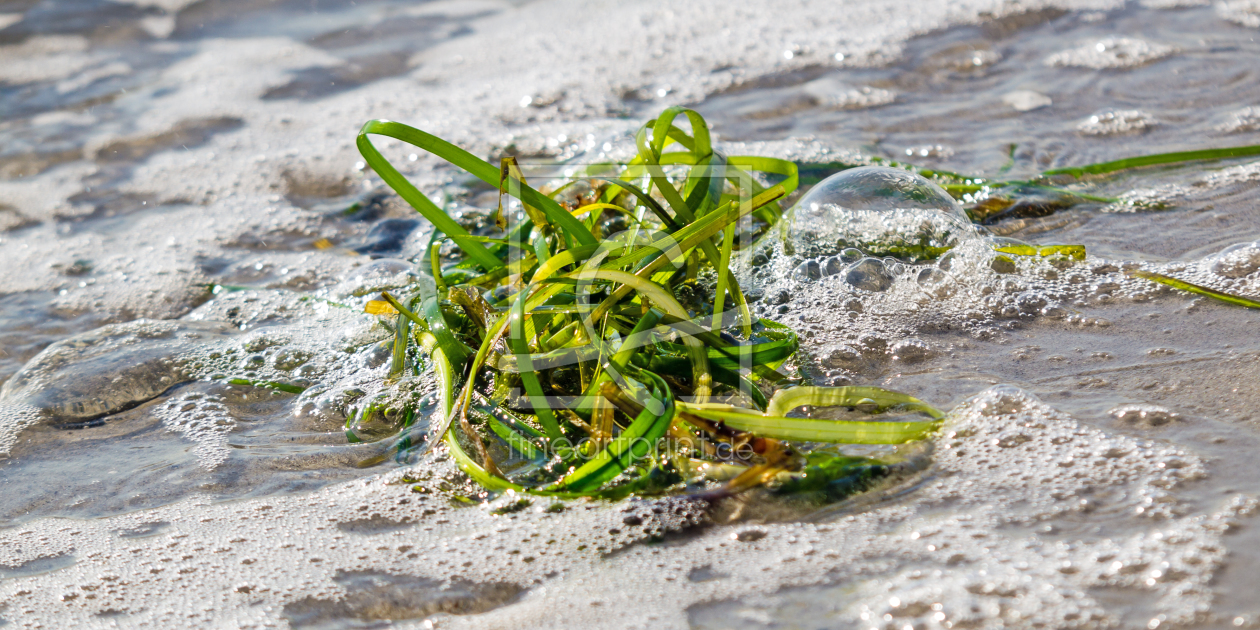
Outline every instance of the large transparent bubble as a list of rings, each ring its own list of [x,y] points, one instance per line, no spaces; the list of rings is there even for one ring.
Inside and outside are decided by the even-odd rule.
[[[851,169],[836,174],[819,183],[800,199],[782,223],[785,250],[788,254],[812,258],[830,256],[849,248],[856,248],[874,256],[890,256],[909,261],[934,259],[966,238],[974,236],[974,229],[960,205],[942,188],[921,176],[905,170],[871,166]]]

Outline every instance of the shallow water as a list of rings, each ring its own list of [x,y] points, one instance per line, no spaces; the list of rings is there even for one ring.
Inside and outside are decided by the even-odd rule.
[[[764,153],[797,160],[808,183],[875,156],[951,171],[1022,178],[1047,169],[1146,153],[1260,143],[1260,7],[1248,2],[924,3],[913,15],[885,0],[834,6],[581,5],[558,2],[162,2],[0,3],[0,452],[0,619],[22,626],[76,624],[333,627],[414,626],[785,627],[1251,627],[1260,622],[1252,587],[1260,577],[1255,513],[1260,485],[1247,455],[1260,440],[1260,313],[1210,302],[1125,277],[1137,265],[1249,295],[1260,295],[1260,258],[1222,249],[1259,240],[1260,163],[1246,160],[1134,171],[1090,185],[1089,192],[1122,199],[1011,216],[985,226],[993,233],[1038,243],[1084,243],[1090,258],[1064,267],[1030,259],[995,268],[991,253],[963,249],[949,264],[892,265],[841,272],[783,251],[744,271],[761,312],[795,327],[806,340],[800,368],[819,382],[877,384],[953,409],[947,431],[916,455],[931,462],[864,495],[816,512],[752,496],[706,507],[669,500],[569,504],[555,513],[540,499],[521,513],[493,515],[510,497],[468,508],[448,498],[470,488],[441,453],[397,462],[389,440],[349,445],[342,430],[346,401],[367,396],[413,396],[430,406],[432,384],[422,376],[380,392],[389,332],[353,310],[374,290],[412,282],[405,270],[427,228],[359,166],[353,132],[369,117],[405,121],[491,156],[507,147],[537,159],[595,159],[627,152],[635,125],[672,102],[696,106],[731,153]],[[455,211],[486,205],[486,195],[432,160],[383,143],[425,191],[449,194]],[[225,381],[231,377],[312,385],[299,396]],[[211,293],[210,283],[249,288]]]

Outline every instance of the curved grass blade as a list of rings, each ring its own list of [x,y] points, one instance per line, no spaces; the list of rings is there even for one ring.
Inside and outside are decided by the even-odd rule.
[[[648,382],[650,388],[645,391],[661,408],[654,411],[645,404],[627,429],[595,457],[549,489],[551,491],[590,492],[622,473],[637,460],[647,455],[665,434],[674,416],[674,399],[667,384],[658,376],[644,370],[641,374]],[[601,393],[612,402],[620,393],[614,383],[606,382]]]
[[[555,440],[563,437],[563,433],[547,400],[541,384],[531,362],[525,327],[526,314],[524,308],[526,300],[518,297],[511,308],[508,340],[517,359],[520,377],[524,385],[534,412],[549,438]]]
[[[406,357],[408,345],[411,339],[411,325],[414,314],[410,318],[400,312],[396,317],[395,330],[395,338],[392,349],[391,358],[391,365],[386,379],[392,380],[402,376],[406,365]]]
[[[1180,290],[1209,297],[1224,302],[1241,306],[1260,309],[1260,301],[1219,291],[1158,273],[1137,270],[1130,273],[1132,276],[1163,284]]]
[[[875,387],[848,386],[844,387],[823,387],[801,386],[778,391],[771,399],[766,414],[770,416],[783,416],[800,406],[852,406],[875,405],[880,411],[895,407],[905,410],[922,411],[935,420],[943,419],[944,414],[921,400],[902,393]]]
[[[764,437],[789,440],[858,444],[899,444],[923,438],[941,426],[938,421],[909,422],[888,422],[843,421],[815,418],[794,418],[718,409],[682,403],[680,408],[683,412],[713,421],[720,422],[729,427]]]
[[[1084,245],[1049,245],[1045,246],[1023,245],[1007,245],[994,248],[998,252],[1022,256],[1054,257],[1059,256],[1080,261],[1086,258],[1086,249]]]
[[[270,381],[241,378],[232,378],[227,380],[228,384],[239,385],[243,385],[255,387],[265,388],[292,394],[299,394],[305,391],[306,387],[299,385],[275,381]]]
[[[453,336],[441,312],[435,296],[425,297],[423,289],[420,296],[422,311],[426,317],[422,318],[401,304],[398,300],[388,293],[381,293],[382,299],[399,313],[403,317],[420,326],[434,335],[436,340],[448,357],[457,357],[456,363],[463,363],[471,353],[469,348]]]
[[[580,279],[596,279],[613,281],[631,289],[650,300],[664,311],[668,315],[682,319],[688,318],[688,313],[675,298],[661,287],[635,274],[613,269],[600,268],[592,270],[581,270],[570,276]],[[708,397],[713,379],[709,373],[707,352],[701,342],[688,335],[684,339],[693,367],[693,393],[700,400]],[[585,324],[590,331],[595,324],[589,315]]]
[[[356,140],[357,145],[366,162],[380,175],[385,182],[427,219],[459,245],[462,250],[488,270],[501,266],[502,262],[479,243],[467,238],[467,231],[438,207],[417,189],[388,162],[371,143],[369,134],[384,135],[408,143],[448,161],[492,186],[498,186],[500,170],[467,152],[435,136],[401,123],[383,120],[370,120],[363,125]],[[582,244],[595,244],[596,240],[587,227],[551,199],[522,183],[520,189],[522,203],[537,207],[554,223]]]
[[[530,459],[542,459],[542,454],[535,445],[524,436],[503,423],[492,413],[482,411],[482,415],[486,418],[488,425],[493,432],[505,441],[515,450]]]

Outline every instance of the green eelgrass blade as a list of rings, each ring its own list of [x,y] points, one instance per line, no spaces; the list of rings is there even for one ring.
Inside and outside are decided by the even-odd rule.
[[[554,255],[536,269],[530,283],[540,284],[566,266],[584,261],[594,255],[600,248],[596,245],[589,245],[565,250]]]
[[[1120,202],[1119,198],[1096,195],[1086,193],[1079,191],[1039,183],[1029,182],[1015,182],[1012,184],[1025,186],[1031,189],[1045,191],[1094,202],[1110,204]]]
[[[434,229],[428,248],[430,259],[430,274],[434,281],[436,286],[436,295],[443,295],[447,294],[448,289],[442,277],[442,273],[440,261],[440,246],[436,241],[436,237],[439,232]],[[423,269],[423,264],[419,266]]]
[[[1049,170],[1042,173],[1043,176],[1068,175],[1079,178],[1085,175],[1106,174],[1129,169],[1149,166],[1164,165],[1203,160],[1219,160],[1260,155],[1260,145],[1244,146],[1158,154],[1128,158],[1076,167],[1067,167]]]
[[[668,334],[672,328],[683,334],[696,337],[707,345],[711,362],[730,369],[741,369],[746,361],[754,370],[759,367],[776,367],[799,349],[799,338],[789,327],[767,319],[757,320],[764,330],[760,334],[770,339],[766,341],[758,341],[746,344],[735,344],[729,343],[703,326],[703,320],[698,321],[682,320],[667,315],[662,318],[665,324],[655,330],[663,335]],[[677,344],[664,341],[656,343],[659,349],[674,355],[683,354],[683,349]]]
[[[1030,256],[1050,257],[1061,256],[1075,260],[1084,260],[1086,256],[1086,249],[1084,245],[1048,245],[1044,246],[1024,245],[1004,245],[993,249],[998,252],[1022,256]]]
[[[596,456],[548,490],[560,490],[572,492],[591,492],[622,473],[637,460],[646,456],[666,433],[674,417],[674,397],[662,378],[644,370],[641,374],[651,387],[646,392],[661,408],[654,412],[647,404],[627,429]]]
[[[775,186],[754,197],[750,202],[736,205],[726,204],[702,218],[677,231],[668,238],[659,239],[650,244],[632,252],[605,265],[604,268],[620,268],[654,254],[661,254],[635,274],[646,279],[672,259],[664,253],[682,255],[699,245],[706,243],[716,253],[710,238],[726,226],[737,221],[743,216],[781,197],[785,190],[780,186]],[[592,320],[600,317],[631,290],[628,286],[623,286],[602,302],[592,314]],[[732,276],[728,280],[733,288],[737,287]],[[720,260],[719,256],[715,255],[709,260]],[[746,310],[741,309],[742,316]]]
[[[671,255],[681,256],[690,250],[748,214],[773,202],[788,193],[780,184],[764,191],[745,204],[728,203],[666,236],[657,239],[603,266],[610,268],[621,268],[666,249]],[[538,283],[565,265],[584,260],[594,254],[596,248],[573,248],[571,257],[564,257],[564,253],[559,254],[538,269],[532,282]],[[646,273],[651,273],[670,260],[666,258],[652,263]],[[676,243],[677,249],[672,248]]]
[[[404,317],[412,322],[421,326],[434,335],[437,343],[442,346],[448,357],[458,357],[454,362],[463,363],[469,355],[469,348],[455,338],[451,332],[437,304],[436,297],[425,297],[422,289],[421,306],[425,317],[422,318],[404,306],[395,298],[386,292],[381,293],[382,298],[387,302]]]
[[[663,406],[660,414],[653,414],[645,409],[624,433],[595,458],[553,486],[540,489],[527,488],[487,472],[460,445],[453,426],[444,427],[441,432],[453,458],[461,469],[481,485],[489,490],[512,490],[561,497],[589,496],[597,493],[599,486],[618,475],[640,458],[665,434],[673,417],[673,397],[664,381],[654,377],[651,396]],[[454,388],[454,368],[431,335],[425,334],[422,338],[422,344],[434,359],[441,398],[439,408],[445,417],[450,417],[457,403]]]
[[[708,350],[710,361],[725,368],[737,370],[741,368],[741,363],[746,361],[753,367],[779,363],[794,354],[798,347],[796,337],[792,338],[748,345],[710,346]],[[659,343],[658,348],[677,354],[681,349],[678,345],[669,343]],[[674,327],[685,335],[694,331],[684,326]]]
[[[387,378],[394,379],[402,375],[405,368],[407,347],[411,337],[410,330],[412,319],[400,312],[396,319],[395,330],[395,338],[392,349],[391,364]]]
[[[727,168],[727,161],[724,155],[714,151],[710,156],[701,160],[692,168],[686,184],[689,188],[685,201],[697,216],[705,214],[713,207],[720,202],[725,181],[725,172]]]
[[[699,114],[691,110],[673,106],[656,119],[645,124],[644,129],[651,127],[653,131],[653,138],[650,145],[640,144],[640,160],[648,164],[687,163],[703,166],[710,155],[721,155],[712,151],[710,136],[707,125]],[[732,156],[722,159],[727,167],[745,166],[751,169],[783,176],[785,180],[781,183],[789,195],[799,184],[797,165],[790,161],[758,156]],[[763,190],[752,178],[738,168],[729,168],[727,177],[738,186],[745,181],[753,183],[752,194],[758,194]],[[695,132],[695,139],[671,124],[680,113],[686,113]],[[678,142],[687,149],[688,153],[661,153],[667,138]],[[761,217],[768,222],[776,220],[782,213],[776,201],[763,209],[768,213]],[[693,176],[712,177],[714,170],[693,170]],[[699,206],[688,199],[687,207],[694,210]],[[716,201],[712,188],[708,193]],[[710,182],[710,186],[715,186],[717,182]],[[689,181],[689,186],[695,185]]]
[[[872,422],[842,421],[814,418],[792,418],[706,409],[698,409],[694,406],[683,404],[682,411],[713,421],[719,421],[732,428],[764,437],[800,441],[858,444],[899,444],[923,438],[939,427],[939,422],[933,421],[911,422]]]
[[[785,195],[790,194],[798,188],[800,179],[797,164],[791,161],[759,156],[725,156],[725,180],[739,188],[751,183],[751,193],[756,196],[766,190],[749,174],[739,167],[779,176],[784,178],[777,184],[785,189]],[[693,165],[698,163],[693,154],[672,152],[661,155],[660,165],[674,164]],[[768,223],[774,223],[783,213],[776,200],[755,211],[754,215]],[[630,177],[637,168],[629,168],[620,176],[624,179]],[[637,169],[646,168],[638,165]]]
[[[770,416],[783,416],[800,406],[857,406],[865,404],[873,404],[882,410],[894,407],[905,410],[922,411],[935,420],[943,419],[944,413],[913,397],[897,392],[880,388],[851,386],[841,387],[819,387],[801,386],[778,391],[772,398],[766,412]]]
[[[234,385],[246,385],[256,387],[265,388],[292,394],[299,394],[305,391],[306,387],[298,385],[274,381],[268,381],[240,378],[230,378],[227,382]]]
[[[498,186],[500,169],[447,142],[429,134],[401,123],[380,120],[367,122],[360,131],[360,139],[369,134],[387,135],[411,144],[436,155],[461,168],[491,186]],[[593,244],[598,241],[580,222],[555,201],[522,182],[520,188],[522,202],[538,208],[556,225],[582,244]]]
[[[727,279],[729,274],[719,274],[718,282],[715,293],[713,312],[718,320],[714,322],[715,330],[723,327],[720,319],[723,312],[723,304],[727,287]],[[722,246],[720,252],[720,268],[728,270],[734,239],[734,224],[728,224],[724,230]]]
[[[495,323],[487,329],[481,345],[473,357],[468,372],[474,376],[466,381],[454,409],[459,410],[466,409],[470,404],[476,380],[475,376],[486,363],[495,343],[501,338],[510,320],[507,315],[496,319]],[[524,306],[524,312],[529,312],[548,301],[562,291],[566,285],[556,284],[550,284],[541,287],[527,298],[522,295],[516,299],[527,300]],[[455,414],[448,414],[443,422],[449,426]]]
[[[681,228],[677,220],[666,211],[654,198],[641,188],[629,182],[615,178],[593,178],[606,181],[629,192],[637,198],[644,206],[648,208],[671,230],[677,230]]]
[[[425,452],[438,440],[444,440],[449,446],[451,455],[461,469],[485,488],[493,490],[520,489],[517,485],[489,473],[479,466],[460,446],[454,430],[450,423],[456,403],[455,387],[454,382],[456,371],[435,337],[429,333],[425,333],[420,336],[420,346],[433,360],[435,373],[438,380],[440,423],[426,444]]]
[[[673,209],[675,218],[680,218],[689,224],[695,221],[695,215],[665,174],[660,163],[660,148],[664,143],[666,137],[658,122],[654,128],[653,139],[650,146],[646,138],[647,124],[636,135],[636,142],[640,150],[640,157],[644,159],[649,176],[668,204]],[[725,276],[733,294],[739,293],[738,285],[729,268],[720,267],[720,254],[711,240],[705,239],[697,243],[701,250],[720,275]],[[678,111],[686,111],[693,121],[693,126],[700,123],[703,127],[706,145],[708,141],[707,126],[703,126],[703,120],[699,115],[691,111],[679,108]],[[737,303],[746,304],[741,293],[735,297]],[[696,152],[700,151],[699,129],[697,129]],[[750,316],[746,316],[744,320],[746,324],[750,322]]]
[[[1260,308],[1260,301],[1255,300],[1219,291],[1157,273],[1139,270],[1131,272],[1130,275],[1170,286],[1177,289],[1213,298],[1225,302],[1250,308]]]
[[[751,170],[778,175],[785,178],[776,185],[783,188],[785,196],[796,190],[799,185],[799,174],[797,164],[791,161],[759,156],[729,156],[728,163],[733,167],[742,166]],[[759,218],[768,223],[774,223],[781,217],[783,212],[776,199],[759,210],[756,214]],[[751,176],[745,175],[753,184],[753,194],[760,194],[762,189]],[[735,172],[742,172],[735,168]]]
[[[738,367],[733,368],[728,365],[713,360],[713,352],[710,348],[710,356],[711,362],[709,368],[715,382],[724,384],[733,390],[747,394],[759,409],[764,409],[768,403],[763,392],[754,384],[738,372]],[[673,377],[685,378],[691,375],[690,361],[681,357],[659,356],[649,358],[645,363],[636,356],[631,358],[631,364],[641,367],[645,367],[652,372]]]
[[[531,459],[539,459],[543,456],[536,446],[525,437],[500,421],[493,413],[483,412],[489,426],[493,432],[509,444],[513,449]]]
[[[417,189],[382,156],[371,143],[368,134],[383,131],[395,131],[392,126],[399,124],[374,120],[365,123],[357,138],[358,147],[366,162],[382,179],[391,188],[435,226],[439,230],[445,233],[471,258],[487,270],[496,268],[502,265],[501,261],[480,244],[467,238],[468,232]],[[450,151],[442,151],[455,159],[446,158],[458,166],[467,167],[455,161],[466,162]],[[393,137],[411,134],[387,133]],[[427,143],[422,139],[418,139],[417,146]],[[423,133],[408,127],[399,125],[417,133]]]
[[[692,336],[706,344],[711,352],[715,350],[724,356],[723,363],[728,369],[740,369],[744,367],[743,360],[755,357],[762,362],[752,362],[752,373],[775,383],[784,380],[783,376],[773,370],[797,349],[797,337],[787,326],[763,319],[759,322],[769,330],[776,330],[774,335],[782,338],[765,345],[760,343],[749,346],[737,346],[728,343],[708,329],[692,321],[666,315],[661,318],[664,323],[685,335]],[[756,353],[764,350],[768,355],[755,354],[751,357],[746,357],[746,353]],[[777,352],[778,356],[767,356]]]
[[[701,115],[693,110],[679,106],[670,106],[655,119],[647,122],[644,127],[651,127],[653,131],[653,138],[651,144],[651,148],[655,158],[659,161],[661,152],[664,146],[674,119],[681,114],[685,114],[692,126],[692,133],[690,138],[694,144],[690,146],[684,145],[699,157],[703,158],[712,152],[710,135],[707,123]]]
[[[650,337],[651,330],[657,325],[661,318],[659,311],[652,309],[638,320],[617,351],[612,358],[613,362],[619,365],[627,365],[637,349],[647,344]]]
[[[370,120],[362,126],[356,141],[360,152],[368,163],[387,184],[438,228],[453,240],[471,257],[488,270],[502,265],[501,261],[478,243],[466,238],[467,231],[420,192],[377,151],[368,138],[369,134],[383,135],[403,141],[444,159],[492,186],[498,186],[500,179],[500,169],[437,137],[404,124],[386,120]],[[593,244],[597,241],[586,227],[556,202],[523,183],[520,188],[522,202],[538,208],[555,224],[581,244]]]
[[[807,464],[803,470],[790,474],[784,473],[772,491],[779,495],[794,495],[801,498],[810,498],[819,503],[827,503],[838,501],[868,489],[878,479],[887,475],[891,467],[873,458],[825,453],[811,453],[807,458]]]
[[[645,297],[668,315],[681,319],[687,319],[688,313],[670,293],[658,285],[635,274],[614,269],[601,268],[592,270],[580,270],[569,276],[581,279],[594,279],[611,281],[627,287]],[[703,345],[692,336],[683,338],[693,365],[693,374],[696,397],[707,397],[712,378],[709,371],[707,354]],[[587,330],[593,329],[593,314],[586,319]]]
[[[564,436],[547,400],[537,373],[531,365],[529,348],[525,331],[525,316],[524,308],[526,300],[523,295],[516,299],[511,308],[508,339],[513,351],[517,356],[521,381],[524,385],[535,414],[550,439],[558,439]]]
[[[464,451],[455,434],[455,427],[451,426],[447,430],[445,441],[448,445],[451,455],[458,467],[471,477],[480,485],[489,490],[511,490],[524,491],[523,487],[498,476],[489,473]]]

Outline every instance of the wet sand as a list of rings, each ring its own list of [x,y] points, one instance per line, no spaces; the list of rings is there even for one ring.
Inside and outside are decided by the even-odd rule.
[[[1128,277],[1126,270],[1147,267],[1246,295],[1260,295],[1260,259],[1231,245],[1257,242],[1257,163],[1245,161],[1127,172],[1090,190],[1123,200],[994,222],[991,232],[1038,243],[1084,243],[1091,256],[1064,269],[1033,260],[999,271],[978,254],[957,256],[955,267],[887,265],[888,286],[874,291],[844,273],[796,274],[808,261],[777,251],[761,276],[743,269],[761,310],[803,335],[801,369],[819,381],[895,388],[952,411],[944,431],[915,455],[928,463],[857,498],[818,510],[751,495],[713,506],[669,498],[610,503],[536,499],[524,512],[494,514],[511,496],[468,507],[450,497],[475,492],[440,449],[400,464],[379,444],[347,444],[337,401],[353,390],[378,392],[388,335],[373,319],[319,300],[359,304],[371,290],[410,282],[403,270],[428,228],[361,165],[353,137],[365,119],[403,120],[489,157],[508,149],[542,162],[626,156],[636,126],[670,103],[690,104],[708,117],[726,151],[796,159],[810,183],[837,170],[830,162],[886,157],[954,171],[1025,177],[1045,169],[1138,154],[1260,142],[1257,9],[1249,3],[978,2],[801,4],[224,3],[176,1],[0,4],[0,418],[0,618],[19,627],[86,625],[236,627],[875,627],[1254,627],[1260,611],[1250,594],[1260,574],[1255,520],[1260,485],[1249,457],[1260,422],[1260,313],[1207,301]],[[470,221],[485,195],[438,161],[386,141],[383,149],[421,187]],[[231,377],[300,379],[313,387],[297,396],[224,382]],[[432,408],[432,384],[422,377],[406,386]],[[213,294],[207,284],[248,287]]]

